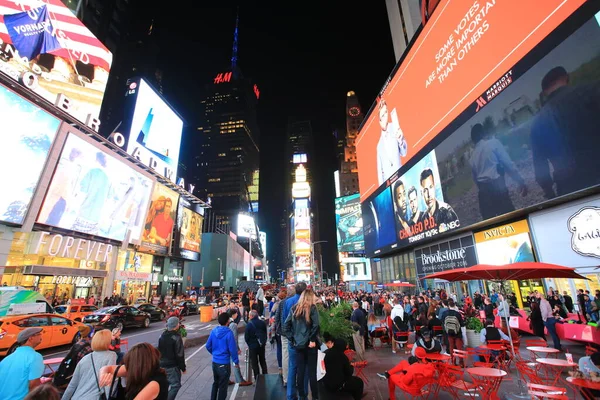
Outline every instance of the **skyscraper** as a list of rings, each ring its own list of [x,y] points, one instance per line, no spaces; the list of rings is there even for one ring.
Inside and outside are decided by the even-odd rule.
[[[386,0],[386,6],[396,61],[399,61],[401,57],[421,23],[421,1],[411,0]]]
[[[361,124],[364,119],[364,114],[361,108],[357,97],[354,91],[347,92],[346,111],[346,132],[344,152],[344,157],[340,164],[340,172],[339,176],[340,188],[340,195],[343,196],[359,192],[358,181],[358,172],[356,156],[356,150],[355,143],[359,130]]]
[[[191,141],[194,148],[194,159],[189,163],[188,178],[196,187],[196,193],[200,198],[209,199],[221,225],[233,225],[239,212],[257,212],[258,204],[259,156],[259,143],[260,137],[256,113],[256,105],[260,95],[258,87],[251,79],[244,77],[237,63],[237,35],[238,29],[236,24],[231,64],[215,75],[210,83],[206,85],[206,94],[201,102],[201,120],[197,127],[197,133]]]
[[[294,120],[290,119],[287,130],[286,153],[286,166],[287,170],[286,177],[286,204],[289,205],[291,201],[291,191],[292,185],[295,180],[295,173],[297,165],[302,164],[306,170],[307,178],[307,182],[312,183],[311,177],[313,165],[314,147],[312,126],[310,120]]]

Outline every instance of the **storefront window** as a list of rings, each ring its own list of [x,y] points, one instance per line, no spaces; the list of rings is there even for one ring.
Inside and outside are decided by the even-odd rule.
[[[119,250],[117,265],[117,271],[124,271],[130,274],[123,274],[124,279],[119,280],[115,280],[114,289],[115,294],[125,299],[128,303],[132,304],[138,302],[147,302],[150,294],[151,283],[153,274],[154,259],[153,255],[137,252],[134,250]]]

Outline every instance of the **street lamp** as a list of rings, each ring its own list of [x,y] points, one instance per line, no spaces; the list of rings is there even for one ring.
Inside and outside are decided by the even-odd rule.
[[[220,278],[219,283],[219,287],[221,287],[223,278],[222,273],[222,259],[220,258],[218,258],[219,264],[219,276]]]
[[[327,243],[329,241],[323,240],[325,241],[316,241],[311,244],[311,251],[312,265],[314,269],[314,246],[317,244],[323,243]],[[321,283],[322,281],[322,276],[323,270],[322,261],[321,262]],[[322,260],[322,256],[321,259]]]

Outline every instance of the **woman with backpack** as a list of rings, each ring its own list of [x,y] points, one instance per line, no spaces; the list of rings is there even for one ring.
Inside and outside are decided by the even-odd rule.
[[[297,385],[300,400],[306,400],[309,393],[303,393],[305,376],[307,371],[313,400],[318,400],[317,372],[318,346],[318,336],[320,327],[319,320],[319,315],[316,306],[316,297],[312,289],[307,288],[301,295],[296,305],[294,305],[285,322],[283,333],[288,339],[296,354],[297,366]]]
[[[114,352],[109,350],[112,337],[110,330],[102,330],[95,333],[92,339],[91,344],[92,353],[83,357],[76,367],[72,378],[62,398],[64,400],[70,400],[71,398],[79,400],[97,400],[103,395],[108,399],[108,388],[103,388],[99,382],[100,374],[100,369],[105,366],[116,363],[117,356]]]
[[[83,357],[92,352],[91,340],[90,336],[92,329],[90,325],[80,325],[78,329],[81,339],[74,344],[59,366],[56,373],[53,378],[53,385],[62,391],[66,389],[71,380],[77,366]]]

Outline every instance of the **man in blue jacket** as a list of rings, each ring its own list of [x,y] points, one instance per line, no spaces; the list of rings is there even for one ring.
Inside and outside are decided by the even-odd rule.
[[[245,338],[249,351],[249,356],[253,372],[255,377],[256,382],[260,373],[259,366],[259,360],[262,374],[268,374],[265,356],[265,347],[267,340],[267,328],[265,322],[260,319],[257,311],[253,309],[250,313],[250,319],[245,330]],[[251,381],[249,373],[248,380]]]
[[[288,343],[288,354],[289,360],[288,367],[287,390],[287,400],[296,400],[298,396],[297,395],[298,390],[296,380],[297,369],[296,352],[290,343]],[[286,300],[283,306],[283,312],[281,316],[282,321],[285,322],[293,306],[297,304],[301,295],[307,287],[306,283],[300,281],[295,287],[296,294]],[[304,393],[308,393],[308,370],[305,375],[304,388]]]
[[[239,362],[237,350],[237,343],[235,343],[234,335],[228,327],[229,317],[229,313],[221,313],[218,318],[219,326],[211,331],[206,347],[207,351],[212,354],[212,365],[214,381],[212,387],[211,400],[225,400],[227,395],[227,390],[231,371],[230,360],[233,360],[234,368],[239,368]]]

